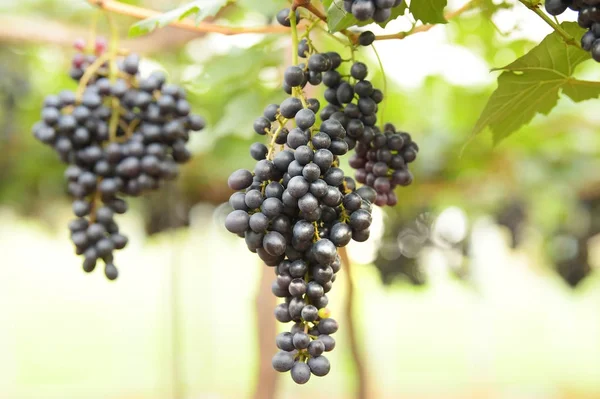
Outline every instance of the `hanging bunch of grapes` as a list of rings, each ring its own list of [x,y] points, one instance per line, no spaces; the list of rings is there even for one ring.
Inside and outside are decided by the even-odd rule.
[[[74,46],[80,51],[73,57],[70,75],[79,85],[76,91],[67,90],[45,97],[40,121],[33,126],[33,134],[38,140],[54,149],[63,163],[69,165],[65,171],[69,194],[73,196],[73,212],[76,217],[69,225],[76,253],[83,256],[83,269],[87,272],[93,271],[98,261],[103,260],[106,277],[113,281],[119,275],[114,261],[113,251],[126,247],[128,239],[120,231],[115,219],[115,214],[124,214],[127,210],[126,196],[137,196],[160,187],[162,183],[177,177],[180,164],[187,162],[191,155],[186,146],[190,132],[203,129],[205,124],[201,117],[192,113],[184,90],[180,87],[166,82],[166,76],[158,71],[144,77],[139,74],[140,57],[133,53],[118,57],[107,50],[105,41],[99,39],[90,49],[80,40]]]
[[[294,62],[284,73],[283,90],[291,96],[280,103],[268,105],[252,126],[257,134],[268,137],[268,145],[258,142],[251,145],[249,154],[257,161],[253,170],[237,170],[229,178],[229,187],[235,190],[229,201],[232,209],[225,221],[226,229],[245,240],[249,250],[256,253],[275,272],[272,293],[284,301],[275,308],[275,318],[282,323],[293,323],[291,329],[277,336],[276,345],[280,350],[273,358],[274,370],[291,373],[292,379],[299,384],[307,383],[311,375],[324,376],[330,371],[330,363],[324,353],[333,350],[336,342],[332,336],[338,329],[338,324],[330,315],[328,295],[342,266],[338,250],[349,244],[351,240],[362,242],[369,239],[373,205],[394,205],[397,201],[393,189],[398,185],[408,185],[412,180],[407,164],[415,160],[418,148],[407,133],[396,132],[392,125],[385,125],[382,130],[376,126],[378,106],[385,96],[367,80],[368,70],[364,63],[351,60],[345,61],[338,52],[318,53],[307,36],[296,44]],[[354,150],[352,165],[357,168],[357,181],[366,185],[361,187],[339,167],[341,158]],[[307,85],[324,86],[327,105],[322,108],[317,98],[307,98],[303,89]],[[299,14],[285,8],[278,15],[278,22],[295,30]],[[339,71],[350,68],[350,75]]]

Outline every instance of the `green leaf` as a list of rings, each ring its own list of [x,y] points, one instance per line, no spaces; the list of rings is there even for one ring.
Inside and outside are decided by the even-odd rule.
[[[489,126],[497,143],[531,121],[536,114],[540,113],[546,115],[554,108],[558,101],[560,91],[576,102],[582,101],[600,96],[600,82],[590,82],[577,80],[572,76],[577,65],[590,58],[590,54],[575,46],[567,45],[556,31],[547,36],[542,42],[528,53],[507,66],[500,68],[503,72],[498,79],[498,87],[492,94],[472,131],[473,135],[480,133],[483,129]],[[573,22],[563,22],[561,27],[575,37],[580,37],[584,30]]]
[[[228,4],[236,0],[201,0],[203,1],[196,1],[202,4],[199,11],[196,15],[195,22],[197,24],[201,23],[205,18],[216,16],[219,11]]]
[[[569,79],[562,88],[562,93],[566,95],[574,101],[579,102],[584,101],[589,99],[598,98],[600,95],[600,82],[596,82],[582,81],[574,79]]]
[[[412,0],[409,9],[414,18],[421,21],[426,24],[447,23],[447,21],[444,16],[444,9],[447,4],[447,0]]]
[[[333,0],[322,0],[323,5],[325,9],[328,9],[331,5],[333,2]]]
[[[350,13],[347,13],[344,8],[341,0],[333,0],[327,12],[327,18],[328,28],[331,33],[334,33],[354,25],[356,25],[360,22]]]
[[[129,30],[129,36],[132,37],[148,34],[158,28],[164,27],[173,22],[178,21],[191,16],[196,16],[196,24],[209,16],[213,16],[224,6],[230,1],[228,0],[197,0],[167,12],[138,22],[131,26]]]

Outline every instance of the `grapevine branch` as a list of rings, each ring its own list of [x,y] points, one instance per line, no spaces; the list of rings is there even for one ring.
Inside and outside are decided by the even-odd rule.
[[[27,18],[15,16],[0,16],[0,26],[4,26],[0,33],[0,43],[5,43],[23,45],[32,45],[44,44],[71,47],[73,43],[73,38],[85,37],[88,31],[77,26],[70,25],[41,18]],[[177,48],[195,38],[203,36],[189,31],[173,29],[167,29],[154,32],[150,35],[135,38],[122,41],[122,47],[138,53],[160,52]]]
[[[273,25],[253,27],[234,27],[216,24],[209,22],[201,22],[196,24],[188,20],[182,20],[180,21],[173,21],[169,25],[173,27],[190,31],[202,33],[218,33],[226,35],[232,35],[252,33],[287,33],[289,28],[282,26]],[[155,17],[161,15],[161,12],[145,8],[122,3],[115,0],[86,0],[91,4],[107,11],[140,19],[145,19]],[[404,31],[393,34],[376,36],[376,40],[403,39],[408,36],[416,33],[425,32],[433,28],[436,24],[425,24],[414,28],[409,31]],[[533,5],[525,0],[518,0],[520,1],[539,15],[565,38],[570,43],[577,44],[573,38],[559,26],[552,21]],[[308,0],[293,0],[292,9],[302,7],[306,9],[322,21],[326,23],[328,18],[316,7]],[[473,8],[473,7],[482,0],[471,0],[462,7],[452,12],[446,14],[445,18],[449,20],[454,18]],[[354,45],[357,41],[358,35],[346,29],[342,29],[340,33],[344,34]]]
[[[279,379],[276,373],[272,368],[271,363],[271,358],[276,353],[272,343],[276,340],[277,328],[272,310],[277,304],[276,297],[272,295],[271,288],[271,268],[261,263],[261,274],[259,288],[255,298],[256,320],[256,328],[260,333],[257,338],[258,342],[259,351],[257,384],[252,397],[255,399],[275,399]]]
[[[354,287],[351,270],[351,263],[346,248],[342,246],[339,250],[343,268],[346,272],[347,278],[347,289],[345,307],[345,317],[348,324],[347,328],[349,344],[356,368],[357,380],[357,399],[364,399],[368,398],[368,394],[367,383],[368,379],[364,359],[359,350],[359,345],[357,339],[357,335],[353,316],[354,308]]]
[[[566,31],[557,23],[551,18],[543,12],[540,8],[541,3],[536,1],[524,0],[519,0],[519,2],[539,16],[542,19],[550,26],[559,34],[561,35],[567,44],[575,46],[581,48],[580,43],[571,35]]]
[[[426,24],[415,27],[409,31],[403,31],[393,34],[376,36],[375,40],[403,39],[411,35],[428,31],[437,25],[435,24]],[[450,20],[455,18],[474,8],[481,0],[472,0],[467,3],[458,9],[449,13],[445,14],[445,19]]]
[[[246,27],[233,27],[215,24],[208,22],[201,22],[197,24],[187,20],[173,21],[169,25],[178,28],[201,33],[218,33],[226,35],[233,35],[251,33],[286,33],[290,30],[285,27],[276,25],[270,26]],[[139,19],[145,19],[155,17],[163,13],[153,10],[122,3],[114,0],[86,0],[91,4],[107,11],[118,14],[130,16]]]

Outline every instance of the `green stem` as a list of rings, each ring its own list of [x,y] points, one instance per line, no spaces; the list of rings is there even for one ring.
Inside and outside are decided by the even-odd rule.
[[[118,74],[118,70],[116,62],[119,41],[118,30],[113,17],[111,13],[105,13],[110,27],[111,37],[109,51],[109,80],[113,83],[117,80]],[[109,141],[113,142],[117,140],[117,132],[120,115],[120,100],[116,97],[112,97],[111,102],[112,114],[109,123]]]
[[[574,37],[567,32],[558,24],[554,21],[539,8],[540,3],[534,3],[528,0],[519,0],[522,4],[534,12],[558,33],[562,36],[567,44],[577,47],[581,48],[581,46]]]
[[[293,65],[298,65],[299,61],[298,48],[299,40],[298,35],[296,13],[293,9],[290,12],[290,20],[292,36],[292,59]],[[298,87],[294,87],[292,90],[293,95],[301,100],[303,107],[306,108],[308,107],[306,100],[302,92],[302,89]]]
[[[266,158],[268,160],[272,160],[272,157],[274,153],[275,145],[276,140],[283,128],[287,122],[287,119],[284,119],[284,121],[279,121],[280,125],[277,129],[273,134],[270,142],[268,148],[268,152]]]
[[[385,107],[386,103],[387,105],[386,97],[387,99],[387,80],[382,61],[374,44],[371,45],[371,46],[379,64],[381,70],[383,83],[383,93],[384,103],[382,104],[382,108],[380,114],[379,112],[379,116],[381,128],[383,128],[384,121]]]
[[[322,22],[318,19],[315,19],[312,23],[312,24],[307,27],[305,31],[300,37],[303,38],[307,38],[308,40],[311,31],[318,25]]]
[[[295,10],[291,10],[289,18],[290,18],[291,29],[292,37],[292,59],[293,65],[297,65],[299,62],[298,50],[299,38],[298,40],[297,23],[296,14]]]

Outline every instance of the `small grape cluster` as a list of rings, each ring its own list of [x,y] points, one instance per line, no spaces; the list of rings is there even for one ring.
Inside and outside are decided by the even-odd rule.
[[[407,169],[407,164],[413,162],[417,157],[418,147],[409,134],[404,132],[396,132],[395,127],[389,123],[384,126],[384,131],[380,133],[376,127],[373,140],[367,142],[359,141],[356,146],[354,155],[349,159],[349,165],[356,170],[355,178],[358,182],[373,187],[377,193],[375,204],[379,206],[393,206],[397,204],[398,200],[394,190],[398,186],[407,186],[411,184],[413,179],[411,172]]]
[[[106,278],[114,280],[119,274],[113,262],[113,250],[125,248],[128,239],[120,233],[113,215],[127,212],[127,204],[119,195],[137,196],[147,191],[159,188],[162,181],[175,179],[178,174],[178,164],[190,160],[190,153],[186,147],[189,136],[188,130],[201,130],[205,124],[201,117],[190,113],[190,106],[182,88],[167,83],[164,73],[155,72],[143,79],[138,75],[140,57],[130,53],[115,66],[119,77],[110,81],[110,61],[104,52],[106,46],[100,42],[95,45],[96,54],[85,54],[79,41],[75,46],[82,51],[73,58],[70,76],[81,84],[77,93],[67,90],[45,97],[41,118],[33,127],[33,134],[39,141],[54,148],[63,162],[69,165],[65,172],[69,192],[75,199],[72,207],[76,218],[69,225],[77,254],[84,256],[83,269],[87,272],[93,271],[99,258],[104,261]]]
[[[357,20],[362,21],[367,21],[371,19],[379,23],[387,21],[391,16],[393,8],[401,5],[403,0],[344,0],[344,8],[348,13],[352,13]]]
[[[345,140],[350,150],[354,149],[355,153],[350,160],[350,166],[356,169],[356,180],[375,189],[377,193],[375,204],[379,206],[387,205],[394,206],[398,201],[393,189],[397,186],[406,186],[412,183],[412,175],[408,168],[408,164],[416,159],[418,147],[409,134],[404,132],[397,132],[392,124],[385,124],[383,134],[376,125],[377,121],[378,104],[383,101],[383,93],[368,80],[368,67],[363,62],[354,62],[350,69],[350,77],[354,82],[344,77],[337,69],[341,63],[334,63],[331,69],[323,74],[322,81],[327,88],[323,94],[328,103],[319,114],[323,121],[335,120],[341,123],[347,134]],[[320,54],[311,54],[308,60],[308,68],[317,63],[324,55]]]
[[[272,104],[266,107],[262,116],[256,119],[253,127],[257,134],[270,136],[270,146],[255,142],[250,149],[250,155],[257,161],[253,172],[243,169],[235,171],[228,179],[229,188],[237,191],[228,200],[233,210],[226,216],[225,225],[230,232],[244,238],[249,250],[256,253],[269,266],[274,267],[277,276],[272,285],[272,291],[275,296],[286,300],[275,308],[275,318],[282,323],[295,322],[290,331],[278,334],[276,343],[280,351],[273,357],[272,366],[279,372],[291,372],[292,379],[299,384],[307,383],[311,375],[324,376],[330,371],[330,362],[322,353],[333,350],[336,341],[330,336],[338,330],[338,323],[330,317],[327,294],[331,289],[342,264],[336,248],[345,246],[353,239],[360,242],[368,240],[372,219],[371,212],[376,193],[369,187],[357,188],[353,179],[345,176],[337,157],[347,153],[346,131],[340,122],[334,119],[317,124],[316,115],[320,107],[319,101],[313,98],[305,99],[301,89],[308,81],[315,83],[342,58],[336,53],[330,53],[303,65],[291,66],[285,71],[284,82],[287,91],[294,94],[279,104]],[[286,126],[292,121],[297,126],[289,130]]]
[[[554,16],[561,14],[568,8],[578,12],[578,24],[583,28],[589,30],[581,37],[581,45],[584,50],[590,52],[592,57],[595,61],[600,62],[600,1],[596,0],[546,0],[545,4],[545,8],[548,13]]]

